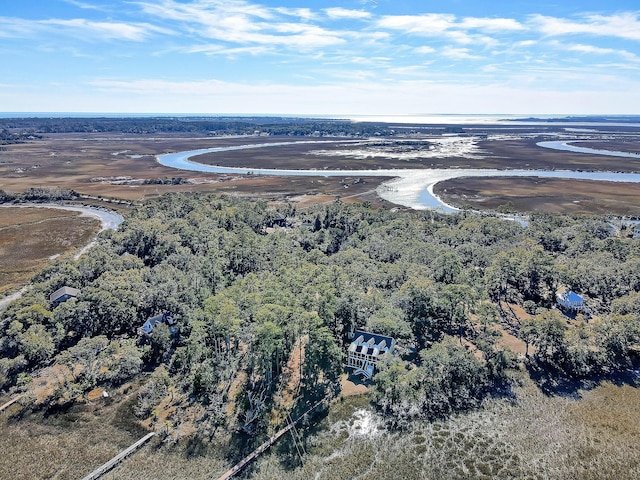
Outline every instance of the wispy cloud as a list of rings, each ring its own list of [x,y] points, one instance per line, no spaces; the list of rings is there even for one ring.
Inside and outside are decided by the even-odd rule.
[[[206,55],[218,55],[222,56],[235,57],[239,55],[244,55],[248,54],[253,56],[271,53],[273,49],[263,46],[238,47],[232,48],[220,45],[202,45],[200,46],[193,46],[184,50],[188,53],[202,53]]]
[[[352,10],[339,7],[329,8],[323,10],[329,18],[334,19],[366,19],[371,17],[371,13],[366,11],[360,10]]]
[[[306,20],[312,20],[317,18],[317,14],[308,8],[277,8],[273,9],[278,13],[289,16],[297,17]]]
[[[462,29],[475,29],[490,33],[496,33],[520,31],[528,29],[524,25],[514,19],[508,18],[494,18],[472,17],[467,17],[462,19],[456,26]]]
[[[461,45],[485,48],[497,46],[500,42],[493,35],[499,35],[503,36],[526,30],[526,26],[514,19],[506,18],[466,17],[460,19],[453,14],[433,14],[383,16],[376,21],[376,27],[406,34],[441,39]],[[451,58],[463,59],[462,55],[454,54]],[[467,56],[463,58],[471,58]]]
[[[414,49],[414,52],[420,54],[428,54],[432,53],[436,51],[435,48],[428,46],[421,46]]]
[[[277,45],[307,49],[346,43],[341,32],[329,30],[308,22],[317,16],[309,9],[269,8],[240,1],[199,0],[191,3],[182,3],[171,0],[163,0],[157,3],[142,2],[138,3],[146,14],[169,21],[178,21],[184,23],[189,31],[194,35],[225,42],[241,44]],[[302,18],[302,22],[292,22],[291,17]]]
[[[569,44],[561,46],[569,51],[587,54],[611,56],[618,56],[630,61],[640,61],[640,57],[634,53],[624,50],[600,47],[592,45],[582,44]],[[554,44],[559,46],[563,44],[559,42],[554,42]]]
[[[107,80],[92,83],[108,98],[122,99],[128,106],[126,111],[141,111],[140,106],[161,98],[167,108],[180,109],[175,111],[208,112],[270,112],[281,111],[322,114],[399,112],[442,111],[453,113],[503,113],[507,104],[512,112],[545,113],[587,113],[611,111],[611,105],[637,105],[640,89],[601,91],[597,85],[577,88],[573,79],[568,77],[562,80],[573,88],[567,89],[549,82],[542,86],[530,85],[528,74],[495,84],[461,83],[448,80],[436,81],[432,78],[413,80],[395,80],[383,81],[354,78],[341,83],[314,85],[270,83],[242,83],[213,81],[191,82],[170,82],[150,79],[131,82]],[[621,108],[618,113],[634,113],[634,108]],[[544,77],[556,77],[559,72],[549,71]],[[190,96],[185,99],[184,92],[190,92]],[[237,98],[245,99],[239,104]]]
[[[576,20],[539,15],[532,15],[530,18],[530,24],[544,34],[550,36],[559,36],[575,34],[584,34],[600,36],[608,36],[621,38],[631,40],[640,40],[640,21],[638,13],[622,13],[608,16],[602,15],[585,15]]]
[[[90,4],[85,2],[74,0],[64,0],[66,4],[67,3],[76,7],[87,10],[106,11],[108,7],[92,4]]]
[[[62,19],[28,20],[16,18],[0,17],[0,37],[9,38],[27,38],[43,33],[52,33],[76,36],[81,36],[85,39],[90,40],[102,39],[107,40],[118,40],[141,41],[145,40],[156,34],[171,34],[170,30],[146,23],[104,22],[98,22],[85,19]]]
[[[399,30],[405,33],[429,36],[436,36],[441,35],[452,27],[455,22],[455,16],[447,14],[424,14],[422,15],[398,15],[381,17],[377,22],[377,27],[394,30]]]
[[[22,38],[30,36],[36,31],[41,29],[37,22],[26,20],[20,18],[4,17],[0,17],[0,38]]]
[[[41,25],[46,26],[52,26],[64,30],[68,33],[77,34],[87,34],[104,39],[119,39],[135,41],[143,41],[157,33],[170,34],[171,30],[144,23],[99,22],[82,19],[59,20],[61,19],[51,19],[37,22]]]
[[[454,60],[478,60],[484,57],[472,54],[468,48],[458,48],[450,46],[442,48],[441,55]]]
[[[466,17],[459,20],[455,15],[449,14],[423,14],[419,15],[385,16],[380,18],[378,22],[379,27],[397,30],[401,30],[407,33],[428,36],[436,36],[454,32],[462,33],[475,32],[480,32],[498,34],[525,30],[526,27],[514,19],[502,18]]]

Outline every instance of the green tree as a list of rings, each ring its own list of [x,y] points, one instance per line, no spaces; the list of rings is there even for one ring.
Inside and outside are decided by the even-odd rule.
[[[31,365],[37,365],[51,359],[55,351],[54,341],[50,333],[46,330],[44,326],[40,324],[33,324],[26,331],[19,336],[19,343],[21,352]]]
[[[338,381],[339,376],[342,372],[342,358],[343,354],[341,349],[336,342],[332,334],[328,328],[324,326],[316,326],[310,328],[308,341],[305,348],[304,369],[304,382],[310,389],[316,390],[320,385],[323,389],[329,387],[334,391],[339,382]]]
[[[455,342],[450,337],[421,352],[422,368],[424,375],[423,383],[424,399],[423,407],[429,417],[442,417],[454,411],[460,411],[479,406],[487,392],[489,384],[487,376],[488,372],[484,363],[475,357],[462,346]]]
[[[561,368],[563,364],[566,350],[565,333],[567,328],[566,322],[560,313],[556,310],[546,310],[535,316],[531,325],[531,343],[536,347],[534,358],[542,364],[555,368]]]

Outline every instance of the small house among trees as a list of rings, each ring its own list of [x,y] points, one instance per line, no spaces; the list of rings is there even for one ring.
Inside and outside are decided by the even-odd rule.
[[[570,290],[566,290],[568,291],[561,292],[557,294],[557,302],[563,310],[571,312],[579,313],[583,313],[588,311],[588,307],[585,305],[584,300],[581,296]]]
[[[55,306],[71,298],[77,297],[81,292],[80,290],[72,287],[63,286],[50,295],[50,303]]]
[[[164,323],[170,326],[174,325],[174,320],[170,312],[166,312],[149,318],[140,329],[140,334],[150,335],[155,327],[159,324]]]
[[[274,226],[285,227],[287,226],[287,222],[286,217],[282,214],[278,212],[276,212],[272,220],[272,223]]]
[[[396,341],[391,337],[364,332],[355,330],[353,339],[348,349],[348,360],[347,367],[354,369],[354,374],[361,375],[367,379],[372,378],[375,372],[375,367],[380,359],[386,354],[393,354],[395,349]]]

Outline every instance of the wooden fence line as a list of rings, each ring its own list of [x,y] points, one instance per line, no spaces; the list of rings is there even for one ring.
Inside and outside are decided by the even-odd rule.
[[[220,480],[227,480],[237,474],[272,445],[281,437],[295,426],[295,425],[302,417],[310,412],[323,402],[322,400],[311,407],[294,421],[290,422],[287,426],[279,431],[262,444],[233,467],[217,479]]]
[[[86,476],[81,480],[96,480],[109,471],[142,446],[156,434],[155,432],[151,432],[126,449],[121,452],[103,465]]]

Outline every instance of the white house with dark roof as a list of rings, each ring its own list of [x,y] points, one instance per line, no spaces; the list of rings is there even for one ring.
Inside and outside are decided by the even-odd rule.
[[[348,355],[347,368],[352,368],[355,375],[361,375],[367,379],[372,378],[375,372],[375,368],[379,360],[387,354],[394,354],[396,343],[392,337],[355,330],[353,340],[348,348]]]
[[[50,303],[54,305],[54,306],[66,301],[68,299],[77,297],[81,292],[80,290],[72,287],[67,286],[63,286],[50,295]]]

